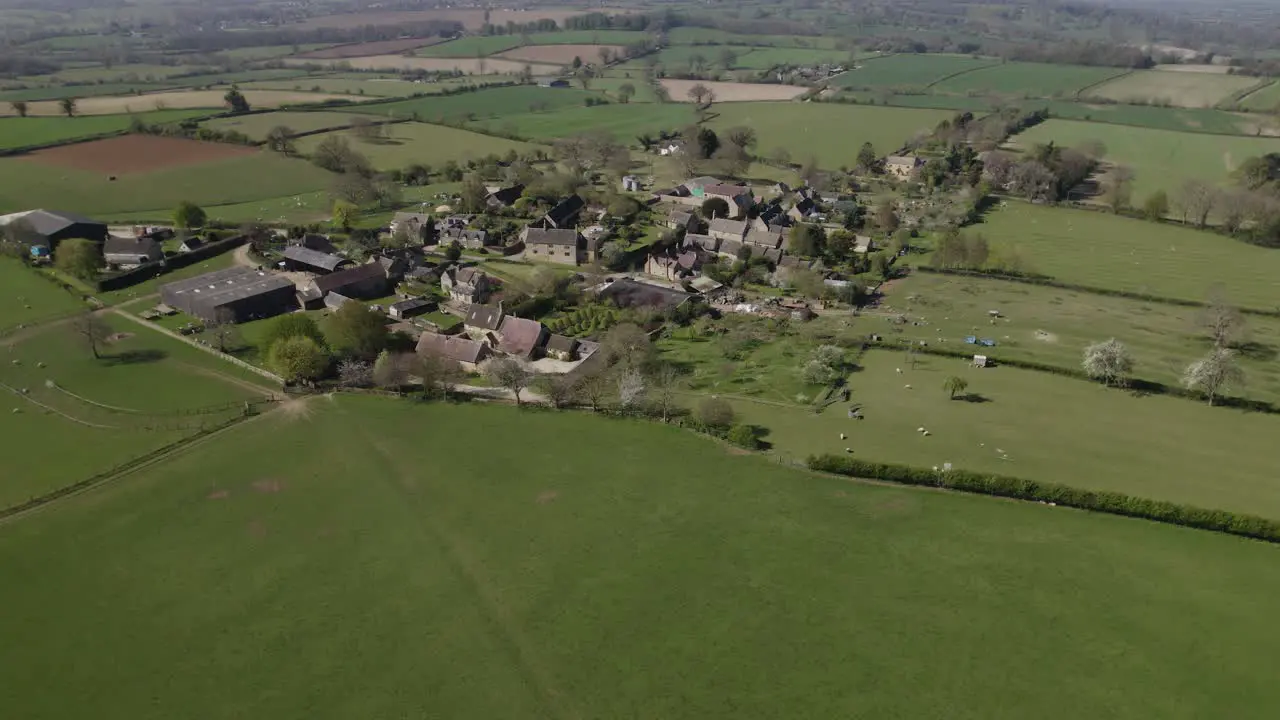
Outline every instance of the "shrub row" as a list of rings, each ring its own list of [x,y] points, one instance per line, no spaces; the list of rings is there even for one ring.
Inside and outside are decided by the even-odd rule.
[[[813,470],[852,477],[873,479],[910,485],[937,487],[963,492],[1039,502],[1147,520],[1280,543],[1280,523],[1262,517],[1136,497],[1117,492],[1084,490],[1055,483],[1046,483],[1009,476],[983,474],[960,470],[941,472],[901,465],[872,462],[833,454],[808,457],[807,466]]]
[[[962,276],[983,277],[1021,283],[1089,293],[1099,295],[1186,307],[1205,308],[1206,302],[1166,297],[1142,293],[1090,286],[1054,280],[1048,276],[1033,274],[1022,274],[1008,271],[943,268],[923,265],[914,267],[918,271],[934,274]],[[1269,310],[1254,308],[1239,308],[1242,313],[1260,316],[1280,318],[1280,310]]]

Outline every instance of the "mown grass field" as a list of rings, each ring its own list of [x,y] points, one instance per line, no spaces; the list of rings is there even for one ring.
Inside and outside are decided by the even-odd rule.
[[[738,34],[713,28],[682,26],[673,28],[667,33],[669,42],[673,45],[695,45],[708,46],[709,51],[714,51],[718,45],[781,47],[788,47],[822,49],[835,49],[839,43],[838,39],[833,37],[780,35]]]
[[[919,131],[932,131],[938,122],[953,116],[951,111],[813,103],[736,103],[716,106],[718,116],[711,124],[717,131],[738,125],[753,127],[758,137],[757,151],[765,157],[772,157],[776,148],[786,148],[795,163],[803,163],[815,158],[823,169],[854,165],[862,143],[871,142],[879,155],[891,154]]]
[[[956,277],[918,272],[892,283],[881,309],[886,316],[867,314],[855,327],[892,339],[924,340],[949,349],[972,349],[962,342],[968,336],[994,339],[999,345],[991,349],[971,348],[1000,359],[1028,360],[1079,370],[1085,346],[1114,337],[1125,342],[1136,360],[1136,376],[1176,387],[1187,364],[1209,351],[1210,344],[1201,325],[1203,310],[975,277]],[[1239,359],[1248,383],[1232,392],[1280,404],[1280,319],[1250,315],[1246,321],[1248,344]],[[923,324],[893,324],[886,315],[899,312]],[[987,312],[999,309],[1002,317],[992,321]]]
[[[1265,659],[1280,637],[1267,613],[1280,584],[1272,547],[1233,538],[1069,510],[812,476],[751,457],[732,457],[698,437],[656,425],[486,406],[447,407],[343,396],[310,401],[310,418],[268,415],[149,471],[10,524],[0,536],[0,573],[21,580],[0,586],[1,661],[11,669],[7,708],[22,717],[170,718],[177,714],[331,718],[420,716],[725,718],[939,716],[963,719],[1257,715],[1280,699]],[[460,433],[448,460],[414,438],[458,425],[488,428],[520,443],[495,445],[486,434]],[[587,450],[564,463],[564,438]]]
[[[640,41],[649,37],[646,33],[620,30],[585,30],[581,31],[563,31],[517,35],[469,36],[422,48],[415,54],[425,57],[444,57],[453,58],[484,57],[527,45],[596,44],[609,44],[624,45]]]
[[[1137,71],[1118,79],[1090,89],[1085,95],[1092,97],[1100,97],[1122,102],[1137,101],[1163,103],[1181,107],[1211,107],[1234,94],[1259,83],[1258,78],[1211,73],[1149,71]]]
[[[1065,120],[1051,119],[1015,137],[1014,142],[1019,147],[1030,147],[1035,144],[1053,142],[1061,146],[1076,147],[1090,140],[1102,141],[1107,150],[1105,158],[1108,162],[1130,166],[1135,172],[1133,190],[1137,203],[1156,191],[1163,190],[1172,196],[1186,181],[1195,179],[1220,184],[1227,184],[1236,168],[1249,158],[1280,151],[1280,138],[1268,138],[1214,135],[1202,133],[1184,133]]]
[[[604,131],[630,143],[640,133],[654,134],[662,130],[674,131],[687,127],[696,120],[691,106],[687,104],[668,103],[664,104],[649,103],[645,104],[614,104],[591,107],[567,107],[551,112],[526,113],[475,123],[476,127],[511,133],[533,140],[547,140],[594,131]]]
[[[1099,212],[1037,206],[1011,201],[1007,206],[987,214],[984,222],[971,229],[987,236],[996,250],[1016,249],[1034,272],[1048,275],[1060,281],[1088,286],[1204,302],[1214,284],[1223,286],[1232,302],[1245,307],[1280,310],[1280,253],[1222,236],[1172,224],[1158,224]]]
[[[161,207],[175,207],[180,201],[191,200],[207,206],[279,197],[284,193],[305,193],[328,188],[333,175],[303,160],[286,158],[265,151],[251,155],[137,174],[120,175],[113,181],[106,175],[43,164],[18,157],[0,158],[0,214],[34,208],[74,208],[82,214],[116,215]]]
[[[241,90],[268,90],[325,93],[371,97],[405,97],[416,94],[430,93],[448,86],[436,84],[417,83],[393,78],[375,78],[367,79],[316,77],[304,77],[292,79],[259,81],[237,84]]]
[[[959,94],[986,93],[1022,97],[1058,97],[1071,96],[1082,88],[1122,74],[1123,70],[1114,68],[1043,64],[1038,63],[1008,62],[967,72],[942,81],[932,86],[934,92]]]
[[[588,97],[602,97],[597,91],[593,93],[574,88],[548,88],[520,85],[493,88],[447,96],[413,98],[395,102],[374,104],[359,108],[359,112],[401,118],[416,117],[424,121],[453,121],[499,117],[532,112],[544,112],[564,107],[582,106]]]
[[[902,351],[869,351],[849,379],[852,403],[860,406],[865,420],[847,418],[847,404],[837,404],[818,415],[808,408],[733,400],[745,421],[769,428],[768,440],[782,454],[799,459],[815,453],[843,453],[849,447],[857,457],[929,468],[949,462],[959,468],[1009,475],[1280,518],[1280,460],[1261,450],[1280,429],[1280,417],[1214,407],[1194,400],[1160,396],[1135,397],[1131,393],[1080,380],[1008,367],[976,369],[966,360],[921,356],[914,370]],[[977,403],[950,399],[942,384],[952,374],[969,380],[968,392],[981,398]],[[927,438],[917,431],[922,426],[931,433]]]
[[[79,298],[41,277],[18,261],[10,258],[0,258],[0,343],[4,342],[2,333],[18,326],[61,316],[86,307]]]
[[[1248,135],[1255,136],[1260,128],[1269,126],[1270,122],[1267,118],[1257,115],[1249,115],[1208,108],[1168,108],[1153,106],[1114,104],[1082,103],[1061,101],[1032,102],[1025,106],[1029,108],[1046,107],[1055,118],[1094,121],[1164,130]]]
[[[154,112],[131,115],[110,115],[67,118],[63,117],[0,117],[0,150],[46,145],[74,139],[127,130],[136,118],[150,124],[175,123],[184,119],[208,115],[209,111],[195,110],[162,110]]]
[[[240,413],[237,406],[188,415],[174,412],[239,402],[265,393],[252,391],[244,372],[207,354],[127,320],[107,314],[105,318],[114,331],[129,335],[106,345],[97,361],[69,325],[41,329],[3,349],[5,361],[0,368],[0,383],[26,393],[20,397],[0,385],[0,432],[6,440],[5,472],[0,477],[0,508],[9,507],[84,479]],[[45,386],[50,379],[62,390]]]
[[[836,87],[867,88],[924,88],[952,75],[996,64],[998,61],[987,58],[974,58],[969,56],[936,54],[901,54],[864,60],[857,69],[852,69],[832,79],[831,84]]]
[[[406,122],[385,126],[386,139],[375,142],[358,139],[352,131],[342,130],[299,138],[296,144],[300,153],[310,153],[328,137],[338,135],[349,138],[354,148],[369,158],[375,167],[381,170],[402,168],[414,162],[430,164],[437,167],[450,160],[463,161],[495,154],[502,156],[512,149],[523,155],[531,154],[537,147],[528,143],[508,140],[445,126]]]
[[[1242,107],[1247,110],[1259,112],[1274,112],[1280,104],[1280,83],[1273,82],[1247,95],[1241,102]]]

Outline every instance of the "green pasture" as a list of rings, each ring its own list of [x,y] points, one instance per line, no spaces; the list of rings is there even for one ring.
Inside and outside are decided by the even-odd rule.
[[[210,71],[211,67],[204,65],[163,65],[138,63],[114,65],[110,67],[101,67],[68,68],[47,76],[32,76],[25,79],[54,83],[71,83],[75,84],[102,83],[108,84],[136,82],[162,82],[176,75],[193,74]]]
[[[354,120],[368,120],[367,116],[353,111],[334,110],[310,112],[298,111],[283,111],[217,118],[206,121],[203,125],[222,131],[237,131],[257,140],[265,140],[268,133],[277,126],[285,126],[297,133],[311,132],[319,130],[349,127]]]
[[[4,344],[4,333],[17,327],[63,316],[87,307],[78,297],[39,276],[36,272],[14,259],[0,257],[0,345]]]
[[[324,43],[320,44],[277,45],[237,48],[219,51],[218,55],[241,61],[259,61],[275,59],[299,53],[305,53],[331,47],[331,44]]]
[[[401,97],[438,91],[444,87],[437,84],[426,84],[392,78],[374,78],[366,79],[319,77],[303,77],[293,79],[256,81],[238,84],[241,90],[272,90],[326,93],[376,97]]]
[[[1267,614],[1280,583],[1271,547],[1234,538],[1070,510],[814,476],[753,457],[732,457],[702,438],[655,424],[485,406],[418,405],[386,399],[339,396],[309,400],[302,413],[272,413],[138,475],[13,523],[0,536],[0,572],[23,581],[3,584],[0,659],[11,671],[7,708],[24,717],[168,718],[193,712],[204,717],[656,717],[671,718],[881,717],[1022,718],[1251,716],[1280,701],[1265,660],[1280,637]],[[458,434],[447,458],[420,437],[460,425],[489,431]],[[565,438],[586,449],[564,463]],[[129,662],[112,661],[127,645]]]
[[[1136,204],[1160,189],[1172,195],[1188,180],[1201,180],[1217,184],[1227,184],[1235,170],[1249,158],[1280,151],[1280,138],[1211,135],[1203,133],[1184,133],[1114,125],[1104,125],[1079,121],[1053,119],[1029,129],[1015,138],[1016,146],[1025,148],[1051,141],[1060,146],[1073,147],[1094,140],[1102,142],[1106,148],[1105,161],[1131,167],[1135,173],[1133,189]]]
[[[841,43],[839,39],[833,37],[778,35],[740,34],[712,28],[685,26],[680,26],[667,31],[668,40],[671,45],[702,45],[706,46],[727,45],[774,47],[792,48],[835,49]]]
[[[333,200],[328,189],[279,197],[267,198],[237,203],[203,206],[210,217],[216,220],[233,223],[259,222],[270,223],[309,223],[330,218]],[[135,211],[118,217],[118,219],[168,221],[174,208],[159,208],[152,210]]]
[[[399,118],[415,117],[424,121],[455,121],[499,117],[534,112],[544,112],[564,107],[581,106],[588,97],[599,97],[599,93],[591,93],[575,88],[547,88],[530,85],[517,85],[492,88],[438,97],[421,97],[360,107],[359,112]]]
[[[630,99],[630,103],[650,103],[657,102],[657,95],[654,90],[654,86],[645,81],[640,73],[623,71],[613,73],[604,77],[598,77],[591,80],[591,90],[605,92],[613,102],[619,102],[618,90],[624,84],[631,84],[635,89],[635,93]]]
[[[771,47],[773,48],[757,48],[749,52],[740,54],[736,66],[740,68],[760,70],[765,70],[784,65],[794,66],[815,65],[823,63],[838,64],[847,64],[851,58],[849,52],[834,49],[786,48]]]
[[[1275,112],[1280,105],[1280,83],[1272,82],[1242,98],[1241,105],[1245,110],[1261,112]]]
[[[565,30],[552,32],[509,35],[475,36],[464,37],[419,49],[416,54],[425,57],[446,57],[451,58],[474,57],[484,57],[523,46],[533,45],[587,44],[626,45],[644,40],[652,36],[644,32],[619,30],[583,30],[577,31]]]
[[[358,138],[350,131],[337,131],[301,138],[296,142],[299,152],[309,154],[328,137],[336,135],[348,138],[354,148],[369,158],[375,167],[382,170],[399,169],[414,163],[423,163],[438,167],[448,161],[464,161],[494,154],[502,156],[512,149],[523,155],[530,155],[537,147],[528,143],[499,138],[445,126],[408,122],[384,126],[386,138],[373,142]]]
[[[1114,337],[1126,343],[1136,362],[1135,376],[1177,387],[1186,366],[1211,348],[1202,325],[1203,310],[992,279],[947,276],[918,272],[893,283],[880,307],[866,313],[854,327],[885,336],[892,344],[900,340],[923,341],[945,349],[960,349],[997,358],[1038,362],[1079,371],[1084,347]],[[1280,319],[1249,315],[1245,321],[1247,343],[1239,357],[1248,384],[1231,392],[1280,404]],[[995,348],[976,348],[963,343],[967,336],[996,340]],[[991,310],[999,310],[1000,318],[988,317]],[[897,323],[899,313],[909,320]]]
[[[1265,116],[1229,112],[1210,108],[1169,108],[1146,105],[1104,104],[1058,101],[1030,101],[1022,105],[1028,109],[1046,107],[1055,118],[1070,119],[1135,126],[1163,130],[1225,134],[1257,135],[1261,129],[1272,124]]]
[[[0,117],[0,150],[47,145],[87,137],[127,130],[136,119],[152,124],[174,123],[189,118],[209,115],[209,110],[163,110],[146,113],[117,115],[82,116],[70,118],[62,117]]]
[[[674,131],[686,127],[696,120],[689,104],[613,104],[594,107],[568,107],[549,112],[528,113],[503,117],[492,121],[475,123],[477,127],[508,133],[533,140],[547,140],[595,131],[609,132],[618,138],[630,142],[637,135],[644,133],[654,134],[663,130]]]
[[[112,331],[131,334],[105,345],[97,361],[69,325],[45,328],[11,346],[3,348],[5,361],[0,367],[0,433],[6,440],[5,472],[0,475],[0,508],[8,507],[84,479],[240,413],[238,406],[194,414],[177,412],[231,403],[262,395],[239,383],[247,382],[244,372],[200,351],[127,320],[107,314]]]
[[[1150,498],[1280,518],[1280,487],[1275,456],[1260,451],[1280,429],[1280,417],[1215,407],[1194,400],[1164,396],[1137,397],[1129,392],[1071,378],[1008,367],[978,369],[964,359],[918,356],[915,369],[901,350],[867,351],[849,380],[852,404],[859,406],[864,419],[848,418],[846,403],[835,404],[819,414],[804,408],[733,399],[744,420],[770,429],[767,439],[782,455],[798,458],[817,453],[852,453],[866,459],[929,467],[952,463],[954,467],[1062,483],[1088,489],[1117,491]],[[949,375],[967,379],[969,399],[951,400],[942,385]]]
[[[59,85],[47,86],[41,83],[23,83],[24,87],[0,90],[0,104],[7,104],[16,101],[34,102],[59,99],[68,97],[77,98],[139,94],[179,88],[183,86],[183,82],[176,80],[169,80],[157,83],[143,83],[139,82],[79,85]]]
[[[916,94],[896,94],[889,91],[859,91],[841,90],[837,98],[851,99],[861,104],[930,109],[941,109],[961,112],[986,113],[995,109],[1000,103],[999,99],[988,96]]]
[[[1144,102],[1185,107],[1211,107],[1231,96],[1259,83],[1258,78],[1214,73],[1182,72],[1148,70],[1137,71],[1088,90],[1084,95],[1088,97],[1097,97],[1122,102]]]
[[[934,54],[898,54],[864,60],[858,66],[832,79],[831,84],[836,87],[861,88],[925,88],[954,75],[997,64],[998,60],[958,55]]]
[[[971,230],[985,235],[996,252],[1016,251],[1033,272],[1048,275],[1059,281],[1093,287],[1196,301],[1206,300],[1213,285],[1222,285],[1233,302],[1245,307],[1280,310],[1280,253],[1223,236],[1173,224],[1159,224],[1100,212],[1040,206],[1010,201]]]
[[[820,103],[745,102],[715,105],[716,118],[710,123],[713,128],[720,130],[739,125],[749,126],[757,132],[757,153],[769,158],[777,148],[786,148],[795,163],[804,163],[815,157],[822,168],[835,168],[854,165],[862,144],[870,141],[880,156],[892,153],[918,132],[932,130],[940,121],[954,116],[950,111]]]
[[[48,165],[23,157],[0,158],[0,214],[41,207],[72,208],[87,215],[117,215],[160,207],[173,207],[186,199],[206,206],[249,201],[265,197],[275,198],[289,192],[302,193],[328,188],[333,175],[303,160],[287,158],[264,151],[258,153],[188,166],[118,176],[114,181],[104,174]]]
[[[972,94],[989,93],[1008,96],[1027,97],[1063,97],[1072,96],[1081,89],[1121,74],[1126,71],[1115,68],[1044,64],[1040,63],[1007,62],[962,73],[932,85],[931,89],[938,93]]]
[[[416,51],[417,55],[425,57],[463,58],[472,57],[484,57],[500,52],[518,47],[522,44],[519,36],[501,35],[499,36],[469,36],[420,48]]]

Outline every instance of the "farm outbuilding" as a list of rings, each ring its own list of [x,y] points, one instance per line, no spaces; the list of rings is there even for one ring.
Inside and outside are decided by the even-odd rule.
[[[292,310],[297,306],[294,284],[286,277],[244,267],[235,267],[163,285],[160,289],[162,303],[209,322],[215,322],[226,319],[237,323],[275,315]]]
[[[32,231],[33,237],[38,236],[51,251],[55,250],[58,243],[66,239],[85,239],[104,243],[108,237],[108,229],[106,224],[83,216],[66,212],[37,209],[0,216],[0,226],[6,226],[15,222],[22,222]]]
[[[287,270],[302,270],[322,274],[333,273],[344,267],[350,266],[352,262],[346,258],[297,245],[290,245],[282,252],[283,264]]]

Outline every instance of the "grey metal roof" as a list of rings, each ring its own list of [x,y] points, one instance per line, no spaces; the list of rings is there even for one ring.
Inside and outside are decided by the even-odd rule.
[[[379,262],[371,262],[360,266],[344,270],[327,275],[317,277],[312,280],[312,284],[323,293],[333,292],[345,287],[377,277],[386,279],[386,272]]]
[[[24,221],[39,234],[47,236],[55,234],[75,224],[82,224],[100,226],[105,232],[106,224],[78,214],[60,211],[52,211],[40,209],[0,217],[0,224],[7,224],[14,221]]]
[[[126,254],[131,255],[150,255],[160,251],[160,243],[153,239],[149,238],[109,236],[105,242],[103,248],[104,255]]]
[[[294,284],[286,277],[245,267],[235,267],[167,284],[159,288],[165,297],[180,296],[199,299],[202,304],[209,307],[215,307],[287,287],[292,288]]]
[[[282,253],[283,257],[289,260],[332,272],[341,264],[351,262],[345,258],[296,245],[289,245]]]

